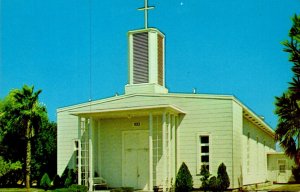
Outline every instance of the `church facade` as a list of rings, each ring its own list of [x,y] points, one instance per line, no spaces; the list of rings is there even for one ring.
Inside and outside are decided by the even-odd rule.
[[[206,165],[212,175],[216,175],[218,167],[222,162],[226,165],[230,181],[230,188],[237,188],[250,184],[262,183],[268,180],[267,161],[267,154],[275,152],[274,131],[265,123],[263,119],[232,95],[183,94],[175,93],[169,93],[165,85],[165,35],[156,28],[147,28],[128,32],[129,54],[128,75],[128,83],[125,87],[125,94],[57,109],[57,119],[58,159],[57,172],[61,175],[66,167],[76,169],[78,173],[78,182],[88,186],[91,191],[95,177],[103,177],[109,187],[132,187],[136,189],[151,191],[156,185],[165,191],[174,185],[176,174],[181,164],[185,162],[193,177],[194,187],[201,187],[200,170],[202,165]]]

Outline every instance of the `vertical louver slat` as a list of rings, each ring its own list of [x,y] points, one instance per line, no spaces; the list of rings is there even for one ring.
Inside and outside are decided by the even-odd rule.
[[[138,33],[133,35],[133,82],[134,84],[143,83],[148,83],[149,76],[148,58],[148,33],[146,32],[142,33]]]
[[[158,64],[158,84],[162,86],[163,86],[164,73],[163,70],[164,72],[163,65],[163,39],[161,35],[158,35],[158,61],[157,60]]]

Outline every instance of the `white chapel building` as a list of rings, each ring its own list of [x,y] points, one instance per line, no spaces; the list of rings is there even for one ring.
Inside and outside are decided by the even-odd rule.
[[[131,187],[142,190],[151,191],[155,185],[166,191],[175,183],[176,174],[182,162],[186,163],[192,175],[195,188],[201,186],[200,171],[202,165],[207,165],[211,174],[216,175],[218,167],[222,162],[226,165],[230,181],[230,188],[238,188],[245,185],[263,183],[268,179],[267,162],[267,154],[275,152],[274,132],[263,119],[232,95],[221,95],[169,93],[165,85],[165,36],[159,29],[146,27],[145,29],[128,31],[128,55],[129,59],[128,68],[128,83],[125,87],[125,94],[57,109],[57,149],[57,172],[60,176],[67,167],[78,170],[78,180],[79,184],[87,185],[91,191],[96,177],[102,177],[109,187]]]

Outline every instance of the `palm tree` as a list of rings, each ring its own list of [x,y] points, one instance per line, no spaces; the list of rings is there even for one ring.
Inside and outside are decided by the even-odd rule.
[[[285,93],[280,97],[276,97],[276,105],[277,107],[275,112],[279,117],[277,127],[275,131],[275,138],[280,144],[283,148],[288,156],[293,159],[297,165],[300,165],[300,148],[299,144],[300,128],[300,112],[299,107],[297,103],[289,93]]]
[[[293,70],[294,75],[287,92],[280,97],[276,97],[276,108],[275,112],[278,116],[278,122],[277,127],[275,131],[275,138],[280,144],[284,149],[287,155],[295,160],[296,164],[300,166],[300,16],[295,15],[292,20],[293,20],[293,25],[289,32],[290,41],[285,41],[282,43],[285,47],[284,51],[289,53],[289,61],[293,63],[292,72]]]
[[[30,187],[30,177],[31,171],[30,167],[31,163],[31,143],[32,139],[35,135],[35,132],[38,131],[41,123],[41,118],[45,111],[45,107],[41,106],[38,101],[39,94],[41,93],[41,89],[34,93],[34,86],[30,87],[25,84],[21,90],[17,90],[13,92],[13,96],[15,104],[15,108],[13,111],[14,118],[14,122],[19,125],[18,132],[25,137],[26,145],[26,157],[25,168],[26,184],[26,188],[29,189]]]

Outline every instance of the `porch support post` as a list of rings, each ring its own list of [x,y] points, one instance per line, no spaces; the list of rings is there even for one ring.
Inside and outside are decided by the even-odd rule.
[[[167,176],[167,186],[170,191],[171,184],[170,186],[171,180],[171,148],[172,150],[171,141],[171,116],[172,115],[168,114],[168,132],[167,137],[168,135],[167,141],[168,145],[167,143],[167,166],[168,172],[167,170],[168,175]]]
[[[81,156],[81,131],[82,127],[81,129],[81,117],[78,117],[78,174],[77,172],[78,176],[77,174],[78,180],[78,185],[81,185],[82,184],[81,177],[82,175],[81,170],[81,162],[82,164],[81,159],[82,159]]]
[[[176,165],[176,171],[174,172],[177,172],[180,165],[177,163],[180,163],[181,157],[180,158],[179,147],[177,147],[181,145],[180,144],[178,133],[179,133],[178,131],[178,127],[179,117],[177,114],[175,117],[175,128],[176,132],[175,136],[176,140],[175,142],[176,148],[176,160],[175,158],[176,162],[175,161]]]
[[[93,119],[91,118],[89,118],[89,124],[88,131],[89,137],[88,135],[89,141],[89,191],[93,191],[93,171],[94,173],[93,166],[93,143],[92,139],[93,133],[92,134],[93,128]]]
[[[152,191],[153,189],[153,118],[152,113],[149,113],[149,189],[147,190]]]
[[[172,174],[173,182],[175,182],[176,172],[176,136],[175,121],[175,115],[172,115],[172,132],[171,130],[172,134],[172,139],[171,143],[172,149]]]
[[[166,160],[167,155],[166,144],[167,140],[166,133],[167,129],[166,118],[166,112],[164,112],[162,118],[162,138],[163,136],[162,142],[163,146],[162,147],[163,165],[163,191],[166,191],[166,187],[167,171],[168,167],[167,166],[167,158]]]

